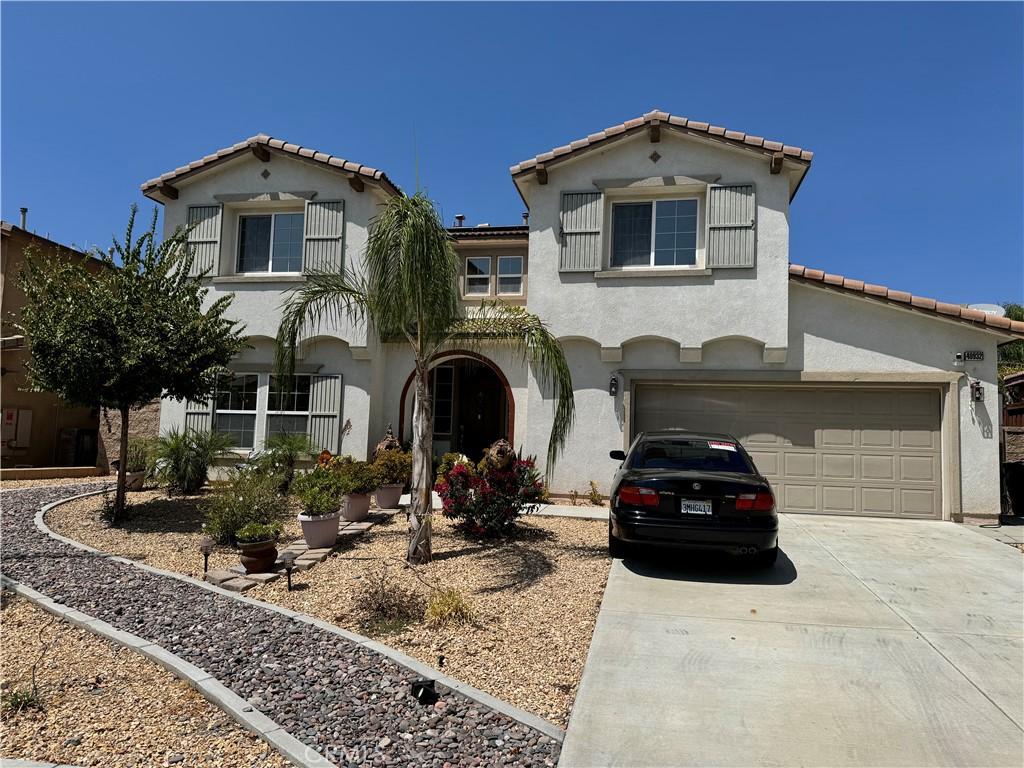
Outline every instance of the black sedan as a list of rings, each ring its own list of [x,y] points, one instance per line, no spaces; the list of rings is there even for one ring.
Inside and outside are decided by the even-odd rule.
[[[612,557],[623,557],[629,544],[644,544],[682,548],[719,550],[752,557],[763,566],[773,565],[778,555],[778,521],[773,493],[767,480],[759,474],[751,458],[735,438],[724,434],[696,433],[680,430],[640,433],[627,452],[611,450],[610,457],[622,462],[612,482],[609,547]]]

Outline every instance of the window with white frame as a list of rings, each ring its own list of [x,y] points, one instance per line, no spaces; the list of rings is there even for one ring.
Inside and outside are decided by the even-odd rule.
[[[236,374],[219,378],[214,401],[213,431],[231,436],[233,448],[253,449],[257,411],[258,374]]]
[[[616,203],[612,208],[611,267],[693,267],[697,265],[697,239],[699,204],[696,198]]]
[[[299,273],[302,269],[304,214],[299,212],[239,216],[237,272],[242,273],[274,272],[283,273]]]
[[[491,277],[491,257],[471,257],[466,259],[465,295],[489,295],[491,291],[490,281]]]
[[[267,413],[266,434],[268,439],[277,434],[307,434],[310,405],[311,376],[299,374],[286,379],[270,375],[269,383]]]
[[[497,295],[521,295],[523,291],[523,258],[519,256],[502,256],[498,258]]]

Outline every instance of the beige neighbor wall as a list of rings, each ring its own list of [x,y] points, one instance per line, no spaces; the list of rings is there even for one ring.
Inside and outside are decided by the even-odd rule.
[[[119,410],[103,409],[100,414],[99,427],[99,452],[97,464],[102,470],[111,471],[111,462],[119,459],[121,426],[121,416]],[[129,411],[129,439],[136,438],[152,440],[160,436],[161,401],[157,399],[139,408]]]

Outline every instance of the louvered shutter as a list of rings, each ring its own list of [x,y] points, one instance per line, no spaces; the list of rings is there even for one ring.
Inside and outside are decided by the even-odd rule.
[[[560,251],[559,270],[564,272],[589,271],[599,271],[602,265],[601,246],[601,239],[603,212],[603,195],[599,192],[566,192],[561,195],[560,228]]]
[[[306,202],[304,225],[304,248],[303,271],[342,272],[343,261],[344,200]]]
[[[205,433],[211,431],[213,427],[212,410],[213,403],[212,398],[204,401],[192,401],[190,400],[186,402],[185,424],[185,430],[193,430]]]
[[[188,239],[188,246],[193,256],[193,261],[190,275],[196,276],[204,273],[208,276],[216,276],[219,271],[221,232],[222,226],[222,205],[188,206],[187,223],[189,228]]]
[[[325,449],[337,454],[341,447],[340,440],[341,415],[343,396],[343,379],[341,375],[313,375],[311,379],[310,392],[310,411],[308,433],[310,440],[318,452]]]
[[[755,266],[756,246],[756,207],[754,186],[750,184],[723,186],[710,186],[708,190],[708,221],[707,268],[747,268]]]

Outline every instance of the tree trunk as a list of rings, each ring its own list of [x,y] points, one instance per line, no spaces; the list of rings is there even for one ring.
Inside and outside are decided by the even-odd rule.
[[[431,539],[432,489],[434,484],[432,454],[432,404],[429,388],[429,370],[425,363],[417,366],[415,376],[415,391],[413,411],[413,464],[411,486],[411,504],[409,518],[410,536],[407,557],[408,563],[419,564],[429,563],[432,557]]]
[[[121,427],[119,453],[119,460],[115,498],[111,524],[118,525],[123,521],[126,499],[126,477],[127,447],[129,436],[129,407],[120,407]]]

